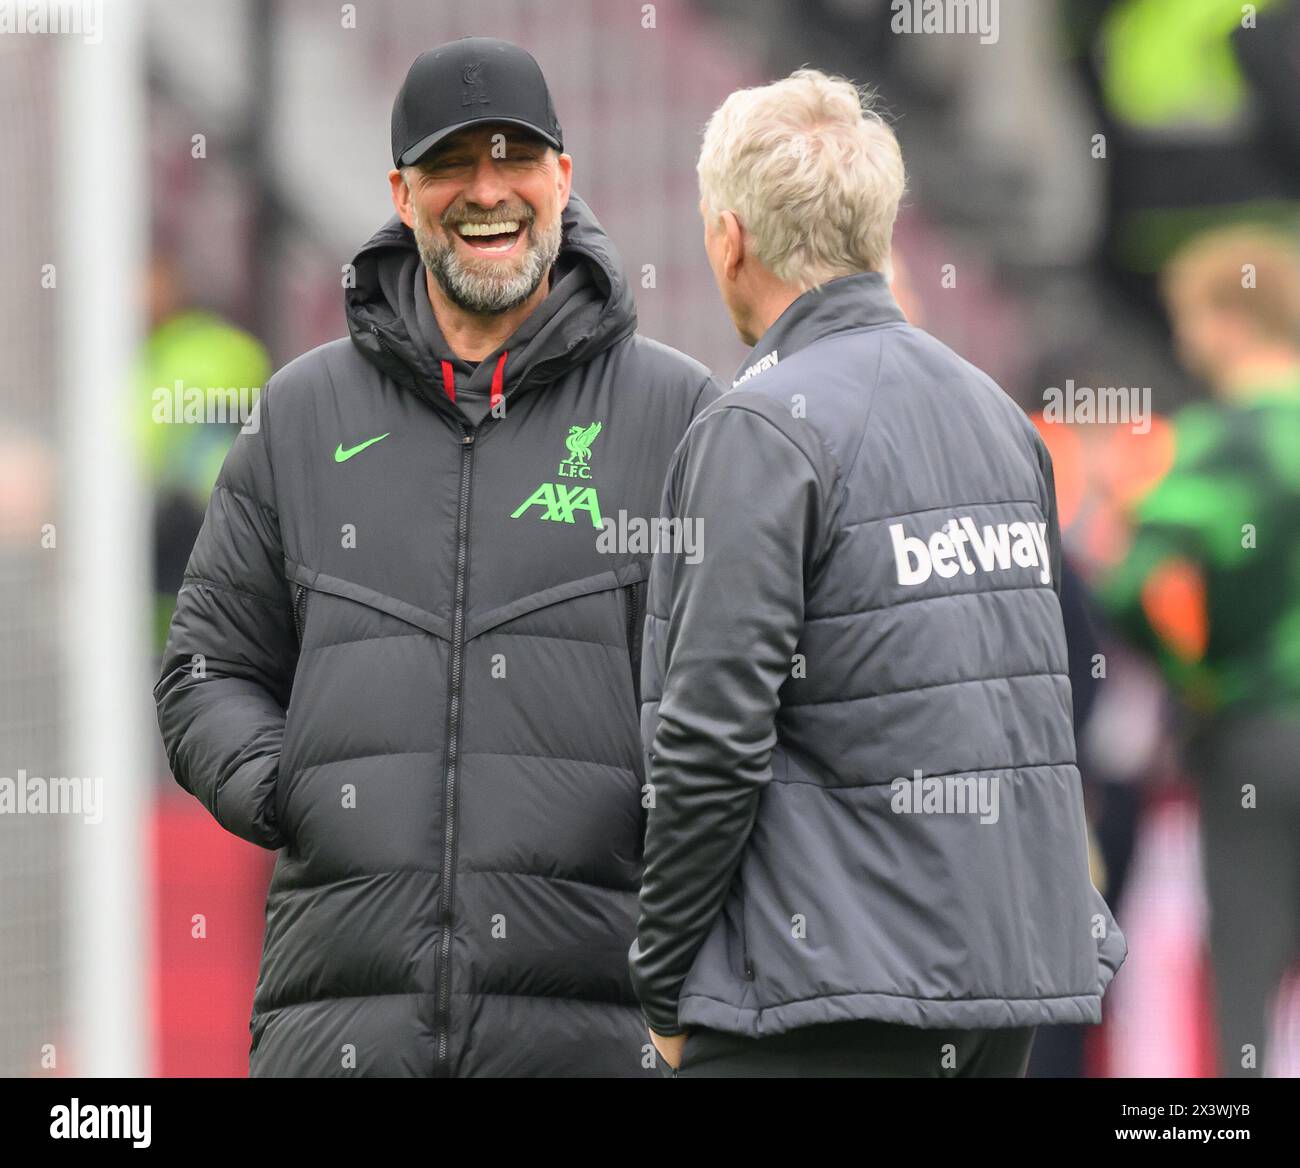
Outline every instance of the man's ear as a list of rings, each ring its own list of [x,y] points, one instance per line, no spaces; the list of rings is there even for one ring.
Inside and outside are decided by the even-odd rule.
[[[392,201],[395,209],[401,220],[408,228],[413,228],[414,221],[411,194],[400,171],[396,169],[391,169],[388,175],[390,183]]]
[[[724,235],[723,260],[723,273],[729,279],[734,280],[745,258],[745,250],[744,229],[733,211],[728,210],[721,213],[721,224]]]
[[[572,189],[572,170],[573,164],[572,157],[566,153],[561,153],[557,155],[559,204],[561,211],[567,207]]]

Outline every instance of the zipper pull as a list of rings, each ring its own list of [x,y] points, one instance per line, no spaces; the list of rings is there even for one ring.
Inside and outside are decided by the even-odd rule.
[[[465,433],[462,438],[462,445],[467,446],[472,445],[474,441],[474,433]]]

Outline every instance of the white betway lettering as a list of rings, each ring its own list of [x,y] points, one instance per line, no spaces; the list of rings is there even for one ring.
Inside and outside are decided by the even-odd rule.
[[[1005,522],[978,526],[970,516],[950,519],[927,539],[908,534],[900,522],[889,526],[899,585],[918,586],[935,574],[946,579],[964,573],[1003,571],[1013,567],[1038,567],[1041,583],[1051,583],[1051,566],[1046,522]]]
[[[779,361],[779,355],[777,349],[763,356],[759,361],[747,368],[741,376],[733,381],[732,389],[737,387],[758,374],[776,365]]]

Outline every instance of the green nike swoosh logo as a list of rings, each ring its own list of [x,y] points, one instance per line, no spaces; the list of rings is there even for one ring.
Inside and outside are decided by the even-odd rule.
[[[377,442],[389,436],[389,432],[384,434],[374,437],[346,450],[342,447],[341,443],[337,446],[334,456],[336,463],[343,463],[358,453]]]

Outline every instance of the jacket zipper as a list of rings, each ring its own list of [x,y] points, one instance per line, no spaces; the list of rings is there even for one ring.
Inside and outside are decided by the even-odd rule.
[[[640,653],[639,636],[640,630],[636,619],[638,602],[639,584],[634,583],[624,588],[627,629],[627,642],[632,678],[633,690],[637,705],[637,715],[639,719],[640,697],[640,675],[639,661]]]
[[[301,584],[297,583],[293,603],[293,616],[299,647],[302,647],[306,618],[307,601],[309,594],[308,588]]]
[[[449,695],[447,710],[447,757],[444,787],[444,850],[442,870],[442,927],[435,985],[436,1074],[447,1074],[449,1069],[451,928],[453,917],[455,850],[455,808],[464,617],[468,550],[468,518],[474,434],[467,430],[459,411],[444,399],[435,407],[452,416],[460,430],[462,455],[457,524],[457,557]],[[381,348],[400,361],[378,327],[372,324],[369,329]],[[414,380],[411,387],[417,397],[423,397]]]
[[[445,780],[444,829],[444,848],[442,874],[443,921],[436,989],[438,1069],[445,1074],[449,1069],[448,1057],[450,1020],[450,966],[453,914],[455,851],[456,784],[458,764],[458,740],[460,720],[465,601],[468,553],[468,522],[474,436],[462,426],[462,452],[457,524],[456,572],[447,727],[447,756]]]
[[[459,412],[446,398],[438,399],[437,408],[452,416],[461,432],[462,459],[457,521],[457,556],[449,694],[447,710],[447,757],[444,788],[444,849],[442,871],[442,926],[435,988],[436,1074],[449,1074],[451,949],[454,902],[456,784],[458,769],[458,748],[468,549],[468,522],[473,453],[475,437],[498,419],[490,413],[471,433]],[[382,349],[400,361],[378,327],[372,324],[369,329]],[[420,398],[419,386],[413,382],[412,389]]]

